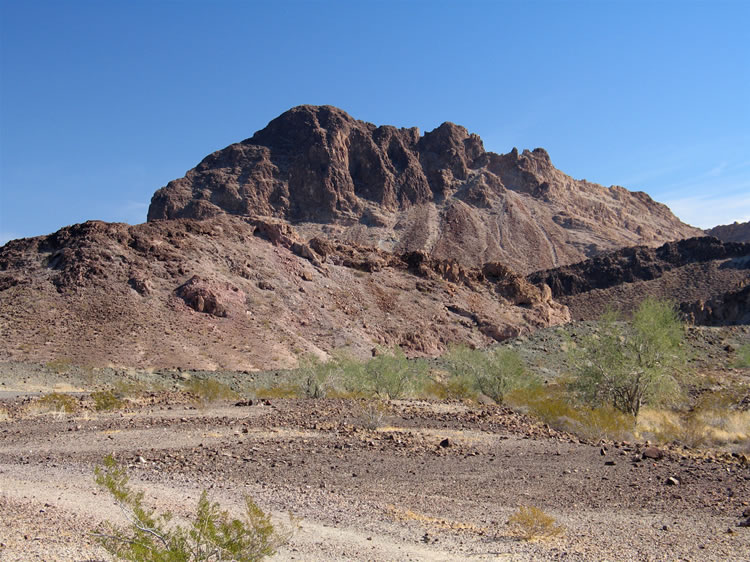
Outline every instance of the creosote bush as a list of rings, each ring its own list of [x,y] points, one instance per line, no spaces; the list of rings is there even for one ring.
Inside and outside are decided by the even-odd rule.
[[[740,347],[737,352],[737,357],[734,366],[737,368],[750,368],[750,342],[741,346]]]
[[[343,365],[342,375],[344,379],[344,384],[348,391],[390,400],[410,396],[419,395],[427,379],[428,366],[424,360],[418,359],[409,360],[400,348],[396,348],[380,354],[365,363],[359,363],[352,361],[346,361]]]
[[[515,351],[507,349],[499,349],[491,351],[474,350],[464,346],[454,346],[442,359],[451,375],[445,385],[449,395],[462,394],[467,395],[482,393],[498,403],[502,403],[507,393],[514,389],[534,386],[538,383],[535,377],[526,371],[525,365],[520,357]]]
[[[522,539],[528,541],[553,537],[564,533],[564,527],[557,524],[555,518],[547,514],[542,510],[533,506],[520,506],[517,512],[509,517],[508,524],[512,533]]]
[[[104,411],[113,410],[121,408],[124,404],[123,400],[119,399],[113,390],[91,392],[91,397],[94,402],[94,407],[96,411]]]
[[[199,403],[204,406],[222,400],[229,400],[237,398],[238,394],[227,385],[214,379],[207,378],[205,379],[196,378],[190,380],[186,383],[186,387],[189,392],[194,395]]]
[[[244,518],[234,518],[217,503],[209,502],[205,489],[200,496],[194,515],[186,526],[174,523],[170,512],[158,513],[143,504],[144,491],[136,492],[130,488],[128,474],[111,455],[104,459],[104,464],[95,468],[95,481],[112,495],[128,522],[127,526],[119,527],[107,522],[101,525],[93,534],[108,552],[118,558],[140,562],[183,562],[228,560],[254,562],[273,555],[280,546],[286,543],[291,536],[291,532],[280,533],[275,530],[270,518],[246,495]]]
[[[34,408],[41,411],[71,414],[78,410],[78,403],[75,398],[66,394],[56,392],[52,392],[36,400],[33,405]]]

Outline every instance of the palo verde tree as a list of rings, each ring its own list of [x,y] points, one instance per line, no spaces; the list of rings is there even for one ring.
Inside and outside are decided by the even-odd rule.
[[[685,363],[685,351],[681,348],[684,337],[684,327],[672,303],[648,298],[641,303],[629,322],[619,321],[615,313],[609,312],[602,316],[598,323],[598,332],[583,342],[582,349],[574,351],[575,378],[572,386],[584,401],[593,405],[609,404],[615,408],[636,418],[644,405],[668,402],[680,396],[679,379]]]

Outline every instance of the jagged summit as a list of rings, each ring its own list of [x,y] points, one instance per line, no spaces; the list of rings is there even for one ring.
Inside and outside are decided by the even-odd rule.
[[[454,260],[473,267],[489,261],[502,261],[523,273],[571,263],[602,252],[634,244],[658,245],[666,241],[697,235],[702,232],[679,221],[664,205],[655,202],[647,195],[615,186],[610,188],[571,178],[553,167],[549,154],[542,148],[498,154],[486,151],[479,136],[449,121],[420,136],[419,129],[377,125],[357,120],[336,107],[303,105],[290,109],[249,138],[210,155],[182,178],[173,181],[153,194],[147,220],[182,218],[204,219],[221,214],[274,216],[299,225],[302,231],[369,245],[393,251],[423,251],[436,258]]]

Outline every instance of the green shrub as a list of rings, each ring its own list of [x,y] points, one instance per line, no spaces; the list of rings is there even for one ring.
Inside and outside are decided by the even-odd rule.
[[[426,362],[420,359],[408,360],[401,349],[397,348],[391,351],[377,356],[363,364],[346,364],[344,375],[347,390],[387,399],[396,399],[410,395],[419,394],[426,381],[428,368]]]
[[[35,408],[40,410],[70,414],[75,412],[78,408],[78,403],[76,399],[69,395],[56,392],[52,392],[36,400],[34,404]]]
[[[308,355],[301,358],[297,372],[300,376],[299,391],[300,395],[310,399],[324,398],[327,390],[326,383],[331,372],[336,366],[322,362],[314,355]]]
[[[734,366],[737,368],[750,368],[750,342],[741,346],[740,347],[737,352],[737,357]]]
[[[507,403],[517,409],[522,409],[557,430],[570,432],[588,440],[594,441],[604,438],[619,440],[630,438],[635,428],[635,418],[606,405],[593,408],[575,403],[574,398],[566,391],[566,384],[558,384],[516,389],[507,395]]]
[[[508,520],[508,524],[511,528],[511,532],[523,540],[529,541],[537,539],[549,538],[562,534],[565,528],[557,524],[555,518],[547,514],[542,510],[533,506],[520,506],[517,512],[512,515]]]
[[[204,379],[197,378],[189,380],[186,384],[186,387],[189,392],[194,395],[199,403],[204,406],[221,400],[229,400],[237,398],[238,394],[227,385],[214,379]]]
[[[50,361],[46,363],[46,367],[51,370],[58,374],[65,374],[69,372],[72,366],[71,360],[67,358],[57,358]]]
[[[121,399],[119,399],[113,390],[108,390],[104,391],[98,391],[90,393],[94,403],[94,407],[96,411],[105,411],[118,409],[122,407],[124,403]]]
[[[573,387],[583,401],[593,406],[607,404],[621,411],[637,417],[642,406],[658,404],[676,400],[680,395],[678,375],[685,362],[685,354],[681,348],[684,336],[684,328],[673,305],[667,302],[647,299],[640,304],[629,323],[618,322],[615,313],[604,314],[598,324],[598,332],[585,341],[581,349],[573,351],[576,377]]]
[[[245,496],[245,513],[242,519],[233,518],[216,503],[209,502],[205,489],[201,494],[195,513],[187,526],[172,523],[172,513],[159,513],[143,505],[144,491],[136,492],[129,487],[127,474],[110,455],[105,458],[103,466],[97,466],[95,470],[95,481],[112,495],[128,521],[127,527],[119,527],[107,522],[100,526],[93,534],[108,552],[118,558],[141,562],[170,562],[219,560],[256,561],[275,554],[278,547],[287,542],[291,533],[277,533],[269,517],[252,500],[249,496]]]
[[[451,389],[450,393],[468,394],[472,393],[482,393],[498,403],[502,403],[507,393],[514,389],[537,385],[536,378],[527,372],[523,362],[520,357],[514,350],[502,349],[491,351],[472,350],[464,346],[457,346],[452,349],[442,358],[450,373],[450,378],[446,385]]]

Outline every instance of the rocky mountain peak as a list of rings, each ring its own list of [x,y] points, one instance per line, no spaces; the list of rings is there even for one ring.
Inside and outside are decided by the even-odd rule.
[[[548,153],[542,148],[498,154],[486,151],[480,137],[449,121],[420,136],[419,129],[377,125],[357,120],[336,107],[303,105],[288,110],[248,139],[211,154],[185,175],[155,192],[148,213],[148,221],[179,218],[205,219],[222,214],[277,217],[299,226],[302,232],[370,245],[390,251],[422,251],[438,259],[454,260],[475,268],[486,262],[502,262],[523,273],[563,265],[632,244],[658,245],[669,240],[698,235],[702,232],[682,223],[662,205],[621,188],[608,188],[571,178],[554,167]]]

